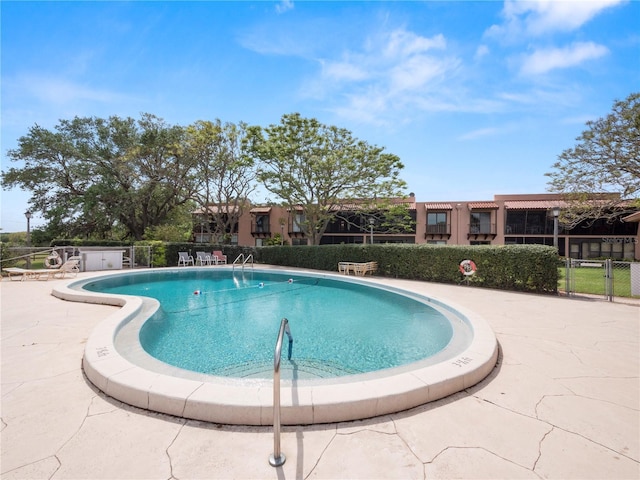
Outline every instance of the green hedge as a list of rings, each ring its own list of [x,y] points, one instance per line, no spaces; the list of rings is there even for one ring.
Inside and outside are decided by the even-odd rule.
[[[211,252],[220,249],[227,257],[228,263],[232,263],[240,254],[253,255],[255,262],[260,263],[337,272],[337,265],[340,261],[363,262],[378,261],[378,276],[457,284],[468,282],[475,286],[507,290],[543,293],[556,293],[558,280],[558,258],[556,248],[538,245],[477,246],[445,246],[421,244],[396,244],[362,245],[346,244],[318,246],[287,246],[245,247],[226,245],[215,246],[208,244],[153,242],[141,241],[135,245],[152,245],[154,267],[177,266],[178,252],[186,251],[195,257],[197,251]],[[56,240],[57,245],[91,246],[95,245],[112,246],[132,245],[124,242],[91,242]],[[460,262],[467,259],[472,260],[477,267],[475,275],[463,276],[459,269]]]
[[[455,246],[382,244],[380,245],[341,245],[284,247],[280,246],[256,248],[256,260],[261,263],[333,271],[337,271],[337,262],[342,261],[362,262],[373,261],[379,262],[377,275],[390,277],[456,284],[468,282],[475,286],[508,290],[544,293],[557,293],[558,272],[557,267],[558,255],[554,248],[540,245],[476,246]],[[460,262],[466,259],[472,260],[478,268],[475,274],[470,276],[463,276],[459,269]]]

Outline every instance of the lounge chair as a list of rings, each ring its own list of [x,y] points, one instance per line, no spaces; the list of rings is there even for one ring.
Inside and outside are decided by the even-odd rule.
[[[212,259],[216,265],[219,264],[227,264],[227,256],[222,253],[222,251],[214,251],[213,250]]]
[[[9,279],[22,281],[31,279],[38,280],[42,279],[47,280],[51,278],[64,278],[67,274],[75,277],[80,270],[79,265],[79,260],[74,258],[75,259],[69,259],[58,268],[54,269],[25,269],[14,267],[6,268],[3,270],[9,274]]]
[[[179,254],[178,266],[186,266],[190,264],[195,265],[194,259],[193,256],[188,254],[188,252],[178,252]]]
[[[377,262],[366,262],[364,263],[356,263],[354,266],[354,274],[364,276],[368,273],[372,275],[377,270],[378,266]]]
[[[377,270],[378,266],[377,262],[366,262],[362,263],[352,262],[338,262],[338,271],[343,274],[348,275],[352,272],[356,275],[365,276],[367,273],[372,274]]]
[[[199,251],[197,253],[196,251],[196,256],[195,265],[199,265],[202,266],[207,265],[211,265],[211,257],[208,253]]]
[[[354,268],[355,263],[353,262],[338,262],[338,269],[339,273],[344,273],[342,274],[348,275],[352,270],[353,272]]]

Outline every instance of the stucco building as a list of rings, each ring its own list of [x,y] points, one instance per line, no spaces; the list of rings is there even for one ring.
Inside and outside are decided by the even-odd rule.
[[[356,206],[350,212],[348,206],[340,212],[341,216],[329,225],[321,240],[321,244],[358,243],[425,243],[451,245],[477,245],[536,244],[553,245],[556,240],[560,255],[586,259],[591,258],[640,259],[640,224],[633,221],[623,221],[622,216],[612,222],[602,219],[583,223],[571,229],[566,229],[553,217],[566,205],[559,194],[527,194],[523,195],[497,195],[491,200],[435,202],[419,202],[412,196],[397,200],[408,207],[414,226],[392,233],[381,228],[374,222],[369,223],[366,218],[360,218]],[[272,206],[248,206],[233,230],[229,232],[232,244],[254,246],[273,244],[276,239],[290,245],[306,245],[308,241],[298,223],[303,220],[301,210]],[[200,220],[194,223],[194,240],[200,242],[210,242],[213,238],[202,229],[204,211],[197,211]]]

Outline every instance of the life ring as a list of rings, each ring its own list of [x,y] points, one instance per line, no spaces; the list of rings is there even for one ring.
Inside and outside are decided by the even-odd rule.
[[[466,276],[469,276],[474,274],[477,269],[476,264],[471,260],[463,260],[459,265],[459,269],[462,274]]]
[[[62,259],[58,253],[54,250],[50,255],[46,257],[44,263],[47,268],[58,268],[63,264]]]

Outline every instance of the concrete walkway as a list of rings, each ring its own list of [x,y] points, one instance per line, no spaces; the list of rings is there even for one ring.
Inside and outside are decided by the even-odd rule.
[[[480,384],[445,399],[401,413],[350,423],[283,428],[282,449],[288,459],[281,468],[270,467],[267,460],[274,447],[271,427],[235,427],[191,421],[143,411],[105,397],[84,379],[81,364],[84,344],[92,329],[116,307],[63,302],[49,295],[53,283],[66,280],[11,282],[1,281],[1,369],[2,379],[1,480],[24,479],[425,479],[479,478],[640,479],[640,307],[636,305],[502,292],[490,290],[393,280],[384,281],[397,286],[410,285],[431,296],[477,312],[491,324],[501,345],[501,356],[494,372]]]

